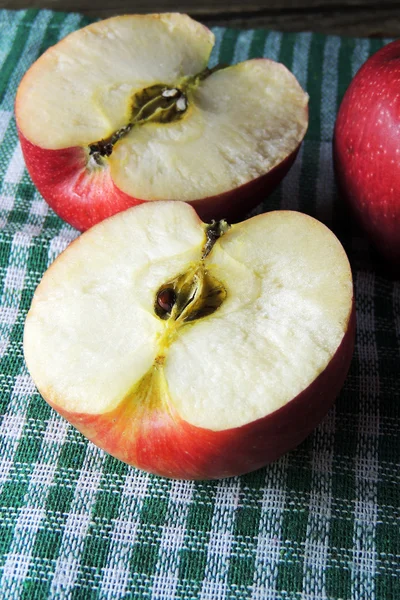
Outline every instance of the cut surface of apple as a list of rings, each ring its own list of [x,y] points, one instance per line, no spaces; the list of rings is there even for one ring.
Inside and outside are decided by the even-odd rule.
[[[302,441],[324,416],[342,386],[351,360],[354,338],[354,316],[352,275],[346,255],[337,238],[320,222],[299,213],[287,211],[268,212],[231,227],[224,221],[205,226],[191,206],[178,202],[158,202],[139,205],[100,223],[77,239],[48,269],[36,291],[25,325],[24,350],[29,371],[43,397],[91,440],[119,459],[163,476],[188,478],[217,478],[247,472],[266,464]]]
[[[29,70],[21,82],[16,99],[16,119],[25,160],[32,178],[43,196],[60,216],[81,230],[136,203],[149,200],[190,200],[203,218],[233,217],[245,213],[270,192],[290,166],[305,134],[308,122],[308,97],[292,74],[282,65],[267,59],[250,60],[231,67],[208,69],[207,65],[214,41],[213,33],[184,14],[116,17],[92,24],[70,35],[43,54]]]

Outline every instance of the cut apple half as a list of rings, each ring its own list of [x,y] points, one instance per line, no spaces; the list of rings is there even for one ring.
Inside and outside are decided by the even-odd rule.
[[[27,366],[43,398],[91,440],[122,461],[160,475],[176,478],[202,479],[226,477],[257,469],[299,444],[323,418],[343,384],[352,358],[354,339],[354,311],[352,277],[346,254],[336,237],[323,224],[299,212],[281,211],[266,213],[230,227],[225,221],[204,224],[190,205],[179,202],[158,202],[141,204],[101,222],[72,243],[48,269],[36,291],[25,325],[24,349]]]
[[[292,74],[281,64],[265,59],[250,60],[231,67],[206,68],[215,38],[206,27],[181,14],[114,17],[88,26],[71,34],[42,55],[27,72],[19,87],[16,100],[16,117],[20,139],[27,167],[34,183],[51,207],[65,220],[82,231],[105,218],[137,203],[156,200],[182,200],[191,202],[201,217],[207,220],[242,216],[267,195],[285,174],[293,161],[308,126],[308,97]]]

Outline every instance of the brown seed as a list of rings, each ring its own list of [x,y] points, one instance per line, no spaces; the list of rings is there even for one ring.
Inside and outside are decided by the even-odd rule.
[[[158,306],[168,313],[170,313],[176,301],[176,296],[175,291],[171,288],[167,288],[160,291],[157,296],[157,302]]]

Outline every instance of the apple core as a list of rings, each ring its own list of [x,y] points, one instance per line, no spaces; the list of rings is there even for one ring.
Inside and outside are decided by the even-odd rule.
[[[89,145],[89,156],[93,157],[97,165],[104,166],[103,158],[111,156],[116,143],[128,134],[135,127],[150,123],[167,124],[181,119],[188,109],[190,95],[202,81],[218,70],[222,69],[223,65],[218,65],[212,69],[206,68],[196,75],[182,78],[175,86],[159,83],[143,89],[135,93],[132,100],[131,118],[127,124],[106,138]]]
[[[205,240],[200,261],[191,265],[187,271],[162,286],[156,294],[155,309],[155,314],[163,320],[171,318],[178,326],[183,323],[193,321],[209,315],[216,311],[225,299],[227,294],[223,284],[211,274],[204,263],[204,259],[209,255],[215,243],[230,227],[225,220],[205,225]]]

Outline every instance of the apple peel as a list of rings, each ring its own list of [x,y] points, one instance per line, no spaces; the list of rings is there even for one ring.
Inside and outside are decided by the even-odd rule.
[[[399,90],[400,68],[400,39],[383,46],[365,62],[353,78],[341,102],[335,124],[333,143],[333,155],[336,179],[340,194],[346,202],[353,216],[390,268],[389,272],[397,278],[400,274],[400,163],[399,159],[400,149],[399,143],[400,133],[400,97]]]

